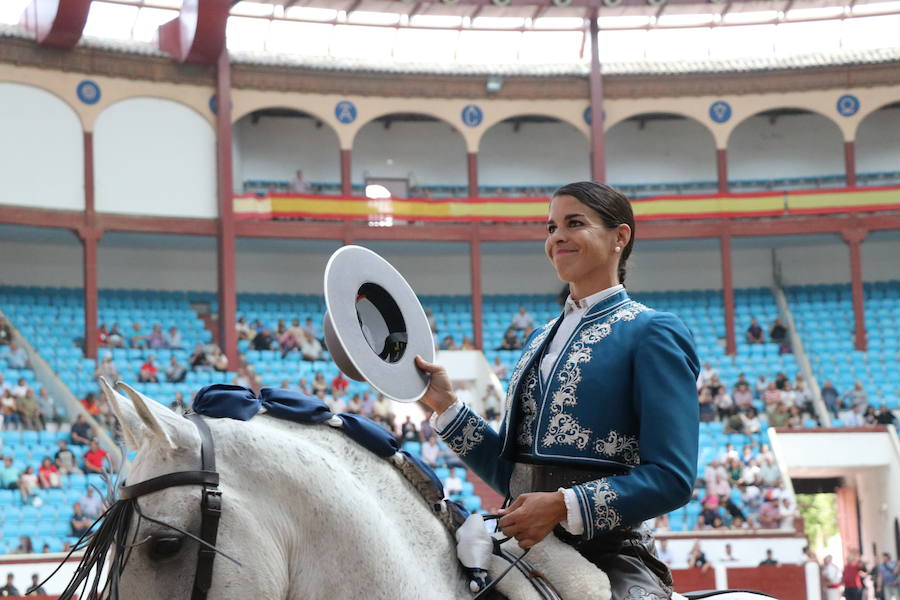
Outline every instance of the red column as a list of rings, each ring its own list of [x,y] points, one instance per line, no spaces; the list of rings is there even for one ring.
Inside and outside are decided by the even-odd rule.
[[[217,266],[219,343],[228,360],[231,369],[238,369],[237,335],[235,330],[236,312],[236,289],[235,226],[234,217],[232,144],[230,60],[227,48],[222,48],[217,65],[217,103],[216,124],[218,208],[219,214],[217,222]]]
[[[856,350],[865,351],[867,346],[865,319],[864,293],[861,254],[861,245],[867,234],[867,230],[857,229],[847,229],[842,232],[843,239],[849,245],[850,253],[851,280],[855,327],[854,340]]]
[[[96,359],[98,350],[98,312],[97,245],[102,233],[96,230],[95,205],[95,197],[92,132],[87,131],[83,132],[83,159],[85,200],[84,221],[83,226],[77,231],[83,247],[83,288],[85,316],[84,345],[84,352],[86,357]]]
[[[97,246],[101,234],[92,229],[81,229],[78,233],[83,249],[83,276],[85,320],[85,326],[84,333],[85,337],[84,352],[86,357],[96,359],[98,354],[98,295],[97,266]]]
[[[468,197],[478,197],[479,193],[478,176],[478,152],[469,152],[467,155],[468,183]]]
[[[483,306],[481,264],[480,229],[477,225],[472,228],[472,235],[470,241],[470,265],[472,304],[472,321],[475,347],[479,349],[483,349]]]
[[[726,353],[733,356],[736,352],[735,321],[735,308],[734,293],[732,272],[731,233],[726,231],[721,235],[720,240],[723,295],[723,299],[725,315],[726,345]]]
[[[716,152],[717,172],[718,190],[718,194],[728,194],[729,190],[727,168],[727,149],[717,149]]]
[[[589,80],[590,86],[591,128],[591,175],[593,180],[604,183],[606,179],[604,133],[603,88],[602,75],[599,54],[598,31],[598,12],[595,7],[591,12],[589,29],[591,40],[591,68]]]
[[[844,143],[845,173],[846,183],[848,187],[855,187],[857,183],[855,157],[855,142],[849,141]]]
[[[352,193],[351,157],[351,150],[340,149],[340,156],[341,182],[341,194],[344,196],[350,196]]]

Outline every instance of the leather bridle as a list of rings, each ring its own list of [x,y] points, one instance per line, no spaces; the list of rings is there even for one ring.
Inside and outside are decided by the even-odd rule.
[[[148,494],[173,487],[191,485],[202,485],[201,498],[201,523],[199,539],[205,543],[199,545],[198,559],[192,591],[191,600],[205,600],[212,584],[213,566],[216,553],[215,549],[222,504],[222,493],[219,487],[219,475],[216,470],[214,441],[210,429],[202,417],[195,413],[188,413],[184,416],[195,425],[201,437],[201,469],[169,473],[134,484],[120,487],[119,498],[123,500],[133,500]]]

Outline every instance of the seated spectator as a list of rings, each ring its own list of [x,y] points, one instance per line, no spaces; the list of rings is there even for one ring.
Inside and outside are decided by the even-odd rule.
[[[753,399],[753,393],[748,382],[744,381],[745,382],[738,382],[735,386],[732,395],[735,407],[740,411],[746,411],[752,407]]]
[[[704,386],[708,386],[714,379],[718,382],[718,373],[716,369],[712,367],[709,362],[704,362],[703,367],[698,378],[698,390]]]
[[[322,371],[317,371],[314,376],[313,381],[311,385],[313,394],[317,394],[321,391],[325,393],[329,391],[327,382]]]
[[[499,350],[517,350],[522,348],[522,341],[516,331],[513,327],[509,327],[504,334]],[[452,343],[452,336],[446,336],[445,341],[449,338]]]
[[[81,505],[79,502],[75,502],[73,506],[73,515],[70,521],[71,529],[71,533],[73,537],[81,537],[88,531],[92,524],[92,520],[90,519],[83,513]]]
[[[192,370],[203,371],[213,371],[212,366],[208,359],[207,355],[201,344],[196,344],[194,350],[189,359],[189,363]]]
[[[313,390],[306,378],[301,378],[298,382],[298,390],[302,393],[308,395],[313,395]]]
[[[426,409],[425,417],[423,419],[419,424],[420,440],[423,444],[429,440],[435,437],[435,433],[431,423],[431,416],[433,412],[429,409]]]
[[[264,328],[258,332],[252,340],[251,345],[252,349],[259,351],[266,351],[271,350],[275,340],[268,328]]]
[[[896,418],[892,411],[887,407],[886,403],[882,403],[876,417],[877,424],[882,425],[896,425]]]
[[[461,350],[476,350],[475,346],[472,340],[469,336],[464,336],[463,341],[460,347]]]
[[[768,382],[765,374],[760,374],[754,387],[754,391],[757,399],[762,399],[767,390],[769,386],[769,382]]]
[[[832,416],[837,417],[840,404],[839,400],[840,394],[833,385],[831,380],[826,380],[820,390],[822,399],[827,409],[831,414]]]
[[[374,415],[374,411],[375,401],[370,392],[366,391],[362,393],[361,402],[361,410],[360,414],[370,418]]]
[[[658,540],[657,553],[657,558],[665,564],[671,566],[674,560],[673,555],[671,551],[668,547],[668,542],[665,538],[661,540]]]
[[[17,401],[18,408],[22,421],[22,425],[25,430],[39,431],[44,429],[44,425],[40,407],[37,400],[34,395],[34,389],[28,388],[25,396]]]
[[[95,392],[90,392],[81,400],[81,404],[90,415],[96,417],[99,413],[99,406],[95,396]]]
[[[718,415],[720,420],[726,420],[735,412],[734,403],[731,397],[726,391],[725,386],[719,386],[715,398],[715,403]]]
[[[10,391],[17,401],[18,405],[18,401],[25,397],[30,388],[29,387],[25,378],[19,378],[16,385],[12,387]]]
[[[780,401],[788,407],[789,409],[795,406],[797,402],[797,395],[793,388],[792,384],[789,380],[785,380],[783,386],[780,392]]]
[[[103,511],[103,502],[101,497],[94,492],[94,488],[89,486],[84,495],[80,498],[79,503],[85,517],[93,520],[100,516]]]
[[[170,349],[183,349],[183,344],[182,337],[177,328],[173,326],[169,330],[165,340],[165,346]]]
[[[788,331],[780,318],[776,318],[769,331],[769,337],[772,342],[777,344],[780,346],[785,344],[786,342]]]
[[[120,348],[124,347],[125,339],[118,323],[114,323],[108,334],[107,342],[107,346],[111,348]]]
[[[119,380],[120,374],[117,369],[110,354],[105,354],[100,364],[96,368],[94,372],[94,378],[103,377],[112,385]]]
[[[768,412],[770,408],[774,409],[781,401],[781,391],[777,388],[777,384],[773,381],[768,384],[762,398]]]
[[[758,484],[760,480],[760,472],[761,470],[757,460],[750,460],[748,464],[744,467],[741,478],[741,481],[748,485]]]
[[[16,400],[12,393],[11,389],[6,388],[0,396],[0,415],[2,415],[2,421],[4,429],[18,430],[21,425],[21,419]]]
[[[147,356],[146,360],[141,366],[138,375],[138,381],[145,383],[159,383],[158,370],[155,364],[155,358],[152,354]]]
[[[510,325],[511,328],[518,331],[525,330],[529,328],[533,328],[534,324],[532,316],[527,312],[525,306],[520,306],[517,314],[513,316]]]
[[[863,416],[863,420],[866,426],[874,426],[878,424],[877,419],[877,414],[873,405],[868,405],[865,410]]]
[[[34,573],[32,576],[32,584],[27,588],[26,593],[27,596],[46,596],[47,594],[46,590],[40,585],[40,577],[38,573]],[[49,547],[45,544],[44,548],[48,548],[45,553],[49,552]]]
[[[287,328],[284,318],[279,318],[276,325],[275,335],[280,338],[287,330]],[[257,318],[257,320],[255,320],[253,329],[258,331],[264,328]]]
[[[10,456],[3,456],[3,464],[0,468],[0,489],[13,490],[18,488],[19,472],[13,467],[13,458]]]
[[[107,452],[100,447],[96,441],[91,441],[90,444],[89,449],[84,456],[84,467],[86,472],[91,473],[103,473],[108,471],[105,464],[104,464],[107,457]]]
[[[811,416],[815,417],[815,409],[813,403],[813,396],[812,391],[807,388],[804,381],[798,379],[794,387],[794,404],[799,407],[801,411]]]
[[[292,351],[299,350],[301,343],[306,336],[302,328],[299,323],[299,319],[294,318],[292,323],[279,338],[279,344],[282,354],[282,358]]]
[[[331,386],[332,394],[337,398],[344,396],[347,392],[349,387],[349,381],[344,377],[342,372],[338,371],[337,375],[332,379]]]
[[[415,425],[412,421],[410,415],[407,415],[405,420],[401,425],[401,440],[405,442],[410,441],[418,442],[419,438],[419,433]]]
[[[170,383],[180,383],[184,381],[187,374],[187,368],[179,363],[177,356],[174,355],[170,357],[170,363],[166,370],[166,380]]]
[[[448,497],[456,496],[462,493],[462,480],[456,475],[455,469],[451,469],[448,478],[443,481],[445,494]]]
[[[701,548],[699,541],[695,541],[688,556],[687,562],[689,568],[699,568],[704,571],[709,570],[709,564],[704,553]]]
[[[318,329],[311,317],[307,317],[303,326],[302,329],[306,336],[320,341],[322,337]]]
[[[500,356],[495,356],[494,362],[491,366],[491,369],[496,376],[501,380],[506,380],[508,373],[508,368],[504,365]]]
[[[761,432],[761,423],[758,417],[758,414],[755,408],[751,406],[745,413],[741,413],[740,416],[742,423],[742,433],[749,436]]]
[[[346,412],[354,414],[361,414],[361,399],[359,394],[354,394],[348,402],[346,408]]]
[[[41,412],[42,419],[45,424],[49,422],[60,424],[65,422],[65,414],[56,404],[54,398],[49,395],[47,388],[41,386],[36,399]]]
[[[211,354],[207,357],[214,370],[218,372],[226,372],[228,369],[228,358],[217,345],[213,345]]]
[[[394,426],[394,416],[391,410],[391,402],[382,394],[378,394],[378,397],[373,407],[373,412],[375,416],[380,416],[382,420],[388,423],[390,429],[393,430]]]
[[[447,334],[443,339],[439,347],[440,350],[454,350],[454,351],[459,349],[456,344],[452,336]]]
[[[27,353],[24,348],[21,348],[13,339],[1,354],[0,352],[0,358],[5,358],[9,368],[16,369],[24,369],[29,368],[29,363]]]
[[[162,331],[160,324],[154,324],[152,328],[151,332],[147,338],[147,343],[149,348],[154,350],[164,348],[166,347],[166,338]]]
[[[25,469],[25,471],[20,474],[18,480],[18,486],[23,504],[28,504],[33,496],[36,494],[39,488],[38,481],[38,477],[31,465],[28,465]]]
[[[748,328],[746,334],[746,339],[749,344],[761,344],[765,342],[763,329],[758,323],[757,319],[755,317],[751,319],[751,324]]]
[[[790,406],[788,409],[788,415],[787,427],[794,429],[799,429],[803,428],[803,417],[799,407],[797,406]]]
[[[855,380],[853,389],[844,394],[842,398],[842,405],[850,410],[858,406],[863,407],[863,408],[868,405],[868,398],[867,393],[863,387],[862,382],[858,380]]]
[[[19,542],[16,548],[9,553],[13,554],[33,554],[35,553],[32,540],[31,540],[30,536],[19,536]]]
[[[174,399],[170,406],[170,407],[176,414],[180,415],[184,415],[187,411],[187,407],[185,406],[183,393],[179,391],[175,393]]]
[[[434,436],[426,440],[422,446],[421,454],[424,462],[432,468],[437,468],[440,456],[440,449]]]
[[[146,348],[148,343],[147,336],[143,334],[141,324],[135,321],[132,325],[132,330],[129,342],[131,348],[138,349]]]
[[[97,338],[99,347],[104,348],[108,347],[108,343],[109,333],[106,324],[101,324],[98,330]]]
[[[787,406],[784,404],[779,402],[767,411],[768,423],[770,427],[778,428],[787,426],[790,416]]]
[[[61,488],[61,477],[58,469],[51,461],[50,457],[44,457],[44,458],[38,472],[39,483],[41,488],[45,489],[52,488]]]
[[[710,392],[709,388],[703,388],[700,393],[699,398],[699,414],[701,422],[711,422],[716,420],[717,413],[716,411],[715,400]]]
[[[299,194],[306,194],[311,192],[312,188],[310,183],[304,179],[303,171],[298,169],[294,177],[291,182],[291,192]]]
[[[323,347],[318,339],[303,332],[302,331],[299,346],[299,350],[303,359],[303,360],[314,361],[322,360]]]
[[[76,474],[80,474],[83,472],[77,467],[77,462],[73,453],[68,447],[66,440],[60,440],[58,444],[59,449],[55,455],[54,461],[61,474],[66,475],[74,473]]]
[[[80,414],[76,417],[76,422],[72,425],[70,432],[70,439],[72,444],[77,445],[89,445],[94,437],[91,426],[87,421],[84,415]]]
[[[253,340],[255,336],[254,331],[247,322],[246,316],[240,316],[235,325],[236,332],[239,340]]]
[[[773,551],[770,549],[766,549],[766,558],[759,563],[759,566],[778,566],[778,561],[774,559],[773,555]]]
[[[782,372],[777,372],[775,378],[775,386],[777,390],[782,391],[784,390],[789,381],[786,375]]]
[[[778,500],[771,490],[766,495],[766,500],[760,508],[758,517],[761,528],[768,529],[776,529],[780,528],[781,520],[781,515],[778,504]]]

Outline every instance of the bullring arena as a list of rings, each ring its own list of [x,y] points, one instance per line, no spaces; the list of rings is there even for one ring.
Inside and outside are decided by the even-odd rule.
[[[123,381],[172,416],[183,414],[200,388],[216,383],[289,389],[320,398],[332,412],[368,416],[435,471],[447,496],[472,513],[495,514],[504,500],[436,437],[423,403],[398,403],[341,374],[322,341],[323,271],[331,253],[351,243],[374,250],[404,275],[429,315],[439,363],[447,368],[457,398],[498,428],[511,377],[530,331],[559,316],[567,293],[544,253],[548,204],[558,186],[577,181],[605,181],[628,196],[637,221],[626,286],[634,300],[678,316],[690,331],[701,364],[697,385],[699,447],[693,493],[684,505],[651,520],[658,558],[671,568],[675,591],[750,589],[788,600],[900,598],[900,411],[900,2],[879,0],[5,0],[0,7],[0,394],[2,401],[0,595],[23,595],[63,562],[62,571],[36,591],[59,598],[84,552],[78,538],[109,505],[107,476],[137,459],[98,380]],[[215,558],[211,599],[253,596],[254,587],[229,596],[214,581],[249,567],[260,548],[225,529],[217,545],[244,565]],[[188,598],[198,547],[190,540],[175,564],[186,571],[187,588],[157,563],[158,590],[123,590],[123,598]],[[314,540],[304,565],[352,582],[377,548],[317,561]],[[362,579],[351,592],[323,583],[301,597],[375,598]],[[223,472],[223,525],[240,506]],[[275,457],[246,456],[261,471]],[[253,492],[270,497],[276,490],[260,484]],[[198,519],[183,525],[198,536]]]

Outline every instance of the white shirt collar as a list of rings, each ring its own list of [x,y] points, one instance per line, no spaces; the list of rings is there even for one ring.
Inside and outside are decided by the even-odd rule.
[[[614,286],[607,288],[580,300],[574,300],[570,294],[566,300],[564,312],[568,314],[576,310],[588,310],[596,304],[625,289],[623,284],[619,284]]]

